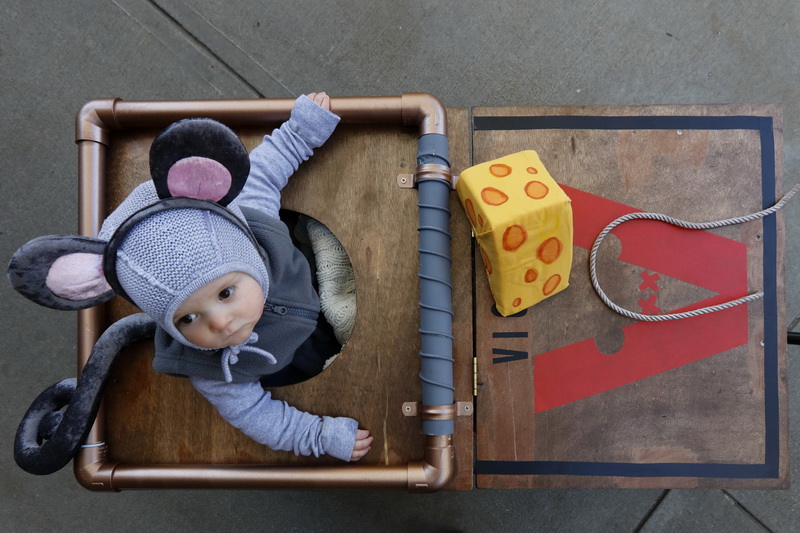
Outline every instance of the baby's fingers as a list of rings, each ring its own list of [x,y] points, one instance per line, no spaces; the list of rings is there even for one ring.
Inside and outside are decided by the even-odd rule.
[[[370,451],[372,443],[374,439],[369,434],[369,430],[358,430],[352,454],[351,455],[351,461],[357,461],[364,456]]]
[[[330,98],[324,91],[319,93],[310,93],[307,95],[314,103],[327,110],[330,110]]]
[[[359,460],[367,454],[371,449],[372,448],[368,447],[362,450],[354,450],[354,451],[351,456],[350,460],[351,462],[355,462]]]

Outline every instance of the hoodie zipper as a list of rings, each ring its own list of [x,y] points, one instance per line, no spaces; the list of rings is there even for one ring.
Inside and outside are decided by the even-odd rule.
[[[317,320],[318,313],[309,310],[289,307],[284,306],[274,305],[268,303],[264,305],[264,310],[283,316],[284,315],[296,316],[306,318],[313,320]]]

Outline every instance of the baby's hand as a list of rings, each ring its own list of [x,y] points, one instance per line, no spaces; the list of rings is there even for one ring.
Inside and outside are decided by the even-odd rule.
[[[358,461],[370,451],[370,446],[373,440],[373,437],[369,436],[369,431],[360,429],[357,431],[356,440],[350,460],[352,462]]]
[[[309,93],[307,96],[316,104],[328,111],[330,111],[330,98],[324,91],[319,93]]]

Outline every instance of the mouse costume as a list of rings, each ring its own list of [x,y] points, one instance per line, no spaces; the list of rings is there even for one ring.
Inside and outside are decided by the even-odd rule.
[[[160,372],[188,377],[195,388],[208,399],[228,422],[264,445],[301,454],[328,454],[348,461],[355,441],[357,421],[347,418],[321,417],[305,413],[273,399],[259,381],[291,367],[301,352],[314,350],[320,328],[320,306],[307,261],[293,243],[287,226],[278,219],[280,192],[295,169],[329,138],[339,118],[301,95],[288,120],[249,155],[231,130],[209,119],[188,119],[170,126],[154,141],[150,156],[152,180],[137,187],[106,220],[97,239],[73,236],[52,236],[35,239],[18,250],[9,266],[9,279],[16,290],[37,302],[58,309],[83,309],[121,295],[131,300],[156,322],[154,368]],[[256,279],[265,296],[264,313],[247,341],[215,350],[191,344],[176,327],[172,317],[182,302],[201,286],[230,272],[243,272]]]
[[[173,316],[182,302],[201,287],[225,274],[238,271],[248,274],[258,282],[264,294],[268,293],[269,279],[263,258],[249,236],[236,224],[214,212],[199,207],[167,210],[150,215],[129,230],[117,247],[115,270],[120,287],[141,310],[155,319],[169,334],[185,344],[191,345],[173,324]]]

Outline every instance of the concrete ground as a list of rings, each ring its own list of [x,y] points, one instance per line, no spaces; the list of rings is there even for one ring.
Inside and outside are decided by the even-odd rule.
[[[29,0],[0,5],[1,176],[0,257],[7,258],[21,244],[37,235],[75,231],[76,225],[76,149],[72,141],[75,111],[88,99],[117,96],[128,100],[286,97],[322,89],[335,96],[399,95],[404,92],[430,92],[448,107],[530,105],[742,103],[781,103],[784,114],[785,189],[797,183],[800,172],[800,5],[795,0],[647,2],[632,0],[579,0],[574,2],[445,0],[433,2],[359,0],[318,2],[171,0],[75,0],[68,2]],[[69,468],[48,477],[33,477],[15,467],[10,449],[17,423],[34,396],[46,385],[74,374],[75,314],[45,310],[23,300],[1,284],[0,313],[8,327],[2,336],[0,421],[2,477],[0,484],[0,522],[4,531],[377,531],[734,531],[799,531],[800,489],[781,491],[588,490],[474,491],[425,495],[391,492],[178,491],[99,494],[87,492],[76,483]],[[791,325],[800,317],[800,209],[796,201],[787,207],[786,274],[788,315]],[[800,369],[797,347],[789,347],[792,428],[798,428]],[[792,430],[792,478],[798,480],[798,431]]]

